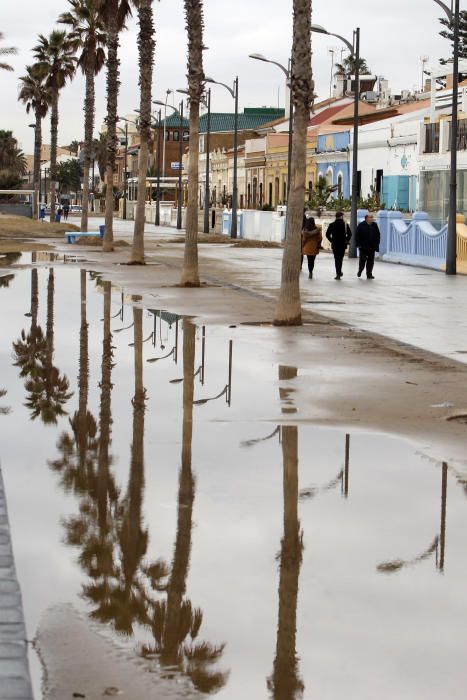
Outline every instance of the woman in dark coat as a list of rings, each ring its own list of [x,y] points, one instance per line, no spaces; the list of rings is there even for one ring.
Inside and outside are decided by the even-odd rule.
[[[302,229],[302,265],[303,263],[303,256],[307,256],[309,275],[309,279],[312,279],[315,261],[316,256],[319,254],[322,240],[322,233],[321,228],[316,226],[315,221],[313,217],[308,217],[304,214]]]
[[[331,223],[327,230],[326,235],[327,238],[330,242],[334,256],[336,273],[335,280],[339,280],[343,277],[342,266],[345,252],[351,238],[351,231],[348,225],[345,221],[343,212],[337,212],[335,221]]]

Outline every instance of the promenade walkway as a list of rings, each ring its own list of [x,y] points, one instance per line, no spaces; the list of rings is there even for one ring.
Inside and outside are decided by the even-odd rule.
[[[0,700],[32,700],[32,693],[27,655],[26,633],[23,614],[21,594],[16,574],[10,535],[8,517],[2,475],[0,470]]]

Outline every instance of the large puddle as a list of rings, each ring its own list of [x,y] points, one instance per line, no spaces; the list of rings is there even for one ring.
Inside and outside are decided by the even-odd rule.
[[[1,458],[29,637],[33,637],[43,614],[52,604],[71,603],[153,667],[153,672],[181,685],[184,697],[215,693],[224,700],[372,698],[377,700],[465,698],[467,634],[467,547],[467,501],[464,489],[447,465],[430,462],[404,442],[385,436],[326,429],[300,424],[292,389],[305,379],[298,368],[275,365],[261,354],[261,329],[200,328],[166,310],[138,308],[138,303],[91,273],[63,266],[8,271],[0,280],[2,327],[0,362]],[[39,664],[33,662],[36,697],[40,697]],[[264,420],[274,413],[282,417],[275,424]]]

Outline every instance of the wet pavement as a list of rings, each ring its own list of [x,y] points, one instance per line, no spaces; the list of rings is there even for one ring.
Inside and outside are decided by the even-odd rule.
[[[405,699],[464,698],[467,673],[465,666],[467,600],[465,596],[467,506],[466,489],[448,465],[427,459],[406,442],[378,434],[317,427],[301,422],[294,396],[301,369],[277,364],[261,344],[261,328],[248,327],[235,332],[227,327],[199,327],[165,309],[147,309],[95,274],[59,262],[10,272],[0,288],[3,315],[0,363],[3,412],[0,455],[8,495],[12,534],[29,638],[43,622],[51,605],[70,604],[144,663],[139,673],[151,672],[185,698],[216,693],[221,700],[273,698],[277,700],[352,698]],[[40,697],[40,667],[32,657],[36,698]]]

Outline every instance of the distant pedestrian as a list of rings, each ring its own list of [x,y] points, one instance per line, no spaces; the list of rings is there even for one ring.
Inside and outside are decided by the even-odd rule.
[[[379,251],[380,241],[380,231],[372,213],[365,215],[365,220],[358,225],[356,235],[356,244],[359,249],[359,265],[358,276],[360,278],[366,266],[366,274],[368,279],[374,279],[373,272],[375,253]]]
[[[64,221],[67,221],[68,219],[70,208],[68,204],[65,204],[63,208],[63,213]]]
[[[56,213],[56,222],[59,223],[61,222],[61,218],[63,214],[63,210],[61,206],[60,205]]]
[[[45,222],[46,211],[45,206],[41,206],[39,212],[39,218],[41,222],[41,223]]]
[[[343,277],[342,266],[345,252],[351,238],[351,231],[348,225],[345,221],[343,212],[337,212],[336,215],[335,221],[330,224],[327,230],[326,235],[327,239],[330,241],[335,263],[336,275],[335,279],[339,280]]]
[[[304,214],[302,226],[302,266],[303,264],[303,256],[307,256],[309,275],[309,279],[313,279],[313,274],[316,256],[319,254],[322,240],[322,235],[321,228],[316,226],[314,218],[305,212]]]

